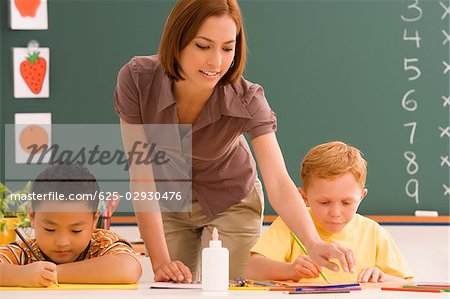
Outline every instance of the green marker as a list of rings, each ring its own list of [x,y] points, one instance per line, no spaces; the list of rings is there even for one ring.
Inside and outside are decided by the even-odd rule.
[[[300,247],[306,256],[307,255],[308,255],[307,251],[303,244],[301,242],[293,232],[290,232],[291,236],[293,237],[296,242]],[[323,272],[320,271],[319,273],[322,278],[328,283],[329,283],[329,281]]]

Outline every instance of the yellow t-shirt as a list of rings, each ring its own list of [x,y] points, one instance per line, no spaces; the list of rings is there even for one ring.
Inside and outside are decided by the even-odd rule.
[[[323,267],[322,271],[331,282],[352,282],[356,281],[359,273],[363,268],[372,267],[377,267],[387,274],[403,278],[413,278],[412,272],[407,264],[395,242],[388,232],[376,222],[357,213],[341,232],[337,233],[329,233],[315,221],[314,222],[320,236],[325,242],[335,242],[349,249],[353,250],[356,261],[355,269],[355,273],[346,273],[341,270],[337,273]],[[290,234],[290,230],[279,216],[266,231],[257,243],[252,247],[251,252],[260,254],[270,259],[281,262],[291,263],[295,261],[299,256],[304,254]],[[323,279],[320,277],[313,279],[302,279],[301,282],[313,282],[324,283]]]

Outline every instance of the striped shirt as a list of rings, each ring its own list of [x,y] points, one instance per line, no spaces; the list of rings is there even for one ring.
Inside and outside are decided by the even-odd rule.
[[[132,246],[124,239],[116,233],[111,231],[100,229],[96,229],[93,233],[89,244],[85,250],[78,257],[76,261],[86,260],[106,255],[127,254],[137,258],[132,249]],[[13,242],[8,245],[0,247],[0,263],[5,263],[19,265],[26,265],[36,261],[30,251],[22,241]],[[29,243],[34,252],[36,253],[40,260],[45,261],[49,259],[40,249],[35,239],[30,239]]]

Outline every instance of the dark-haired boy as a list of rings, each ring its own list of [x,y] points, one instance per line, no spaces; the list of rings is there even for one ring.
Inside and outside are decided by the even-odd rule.
[[[139,280],[142,270],[140,264],[129,243],[114,232],[95,228],[99,216],[98,207],[98,198],[99,188],[95,178],[86,167],[76,164],[69,165],[57,164],[46,169],[39,175],[33,184],[30,194],[40,195],[41,199],[32,201],[29,215],[35,232],[35,238],[28,241],[32,249],[39,258],[38,262],[24,243],[20,241],[0,247],[0,286],[48,287],[57,281],[61,283],[134,283]],[[62,200],[50,199],[52,194],[63,194]]]

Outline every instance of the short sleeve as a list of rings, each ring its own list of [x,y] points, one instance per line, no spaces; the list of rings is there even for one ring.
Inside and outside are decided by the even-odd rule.
[[[8,245],[0,247],[0,263],[10,264],[17,265],[22,265],[26,264],[25,262],[25,258],[26,256],[24,252],[20,246],[16,243],[12,243]]]
[[[90,252],[90,258],[98,257],[108,255],[127,254],[137,259],[132,247],[128,242],[115,232],[104,230],[98,230],[95,234],[94,239],[91,245]]]
[[[135,67],[135,60],[134,58],[121,68],[118,74],[117,83],[114,94],[114,109],[117,115],[128,123],[133,124],[141,124],[143,123],[142,119],[140,103],[137,75]]]
[[[382,227],[378,225],[377,240],[376,266],[386,274],[406,279],[412,279],[414,276],[411,270],[391,235]]]
[[[124,240],[120,240],[111,244],[102,251],[100,255],[102,256],[105,255],[111,255],[122,254],[122,253],[131,255],[135,258],[135,254],[130,244],[124,241]]]
[[[254,93],[251,93],[251,98],[248,103],[247,108],[251,116],[251,118],[247,123],[244,130],[249,136],[251,140],[252,139],[265,134],[276,132],[277,126],[276,115],[270,107],[264,94],[264,91],[262,87],[256,84],[256,89]]]
[[[289,229],[279,216],[265,232],[256,244],[251,248],[250,252],[260,254],[272,260],[280,262],[291,262],[292,250],[292,244]]]

